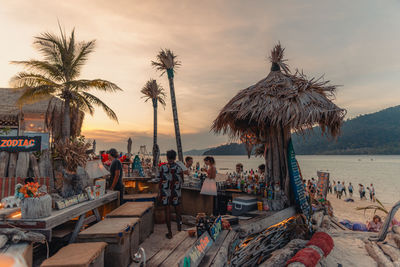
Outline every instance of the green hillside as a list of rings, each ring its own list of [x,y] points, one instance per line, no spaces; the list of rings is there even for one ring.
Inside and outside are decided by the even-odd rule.
[[[395,106],[378,112],[359,116],[355,118],[348,120],[343,123],[341,136],[337,140],[333,140],[321,135],[321,128],[315,127],[313,131],[307,131],[303,137],[296,134],[292,135],[296,154],[389,154],[400,154],[400,106]],[[243,144],[231,143],[207,150],[203,155],[247,155]]]

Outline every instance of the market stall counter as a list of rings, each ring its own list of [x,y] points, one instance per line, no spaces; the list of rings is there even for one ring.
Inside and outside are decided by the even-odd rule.
[[[181,194],[182,192],[182,214],[195,216],[199,213],[213,214],[214,204],[214,197],[209,195],[204,195],[200,194],[200,189],[192,187],[182,187]]]
[[[119,203],[119,192],[115,191],[108,191],[103,195],[96,199],[83,202],[61,210],[53,210],[50,216],[44,218],[34,219],[8,218],[0,222],[0,228],[18,227],[26,230],[39,232],[45,235],[48,241],[51,241],[52,237],[52,232],[54,228],[67,222],[74,218],[78,218],[74,230],[70,239],[70,243],[74,242],[83,225],[97,221],[101,221],[101,216],[97,208],[113,202]],[[86,215],[90,210],[94,214],[86,218]]]

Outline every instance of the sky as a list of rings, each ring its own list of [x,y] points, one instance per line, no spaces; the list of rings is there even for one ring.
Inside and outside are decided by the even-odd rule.
[[[279,40],[286,49],[286,57],[292,70],[301,69],[309,76],[323,76],[333,84],[339,85],[335,103],[348,111],[348,118],[400,104],[400,55],[399,51],[400,43],[400,1],[339,0],[335,1],[249,1],[223,0],[191,1],[79,0],[60,1],[48,0],[0,0],[0,20],[2,40],[0,44],[0,87],[9,87],[9,79],[22,69],[8,63],[13,60],[40,59],[40,54],[32,47],[33,37],[47,31],[58,33],[58,21],[68,33],[75,27],[77,40],[96,40],[96,50],[90,57],[80,76],[85,79],[102,78],[115,83],[124,90],[116,94],[97,93],[118,115],[119,123],[110,121],[101,109],[97,109],[93,117],[87,114],[82,132],[88,139],[95,139],[100,149],[113,147],[126,151],[126,140],[131,136],[135,152],[143,143],[151,151],[153,124],[153,111],[151,103],[145,103],[141,96],[140,90],[149,78],[155,78],[167,91],[166,109],[159,108],[159,140],[161,152],[175,147],[174,130],[167,78],[152,68],[151,63],[161,48],[171,48],[182,63],[175,76],[176,97],[184,151],[218,145],[228,142],[227,136],[217,136],[210,132],[210,126],[221,108],[239,91],[255,83],[268,75],[270,64],[267,59],[271,49]]]

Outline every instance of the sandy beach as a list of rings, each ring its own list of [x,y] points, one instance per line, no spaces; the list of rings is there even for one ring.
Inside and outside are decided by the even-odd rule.
[[[373,218],[374,214],[374,210],[368,210],[364,212],[363,210],[356,210],[357,207],[363,207],[374,204],[378,205],[378,203],[374,203],[369,200],[361,200],[353,195],[354,202],[345,202],[346,197],[342,197],[342,199],[337,199],[335,194],[328,194],[328,199],[331,203],[333,207],[334,211],[334,215],[340,220],[346,219],[352,221],[361,222],[365,223]],[[377,210],[375,214],[381,216],[383,220],[386,215],[384,212]],[[384,204],[385,208],[389,211],[395,203],[391,204]],[[395,219],[400,220],[400,214],[397,214]]]

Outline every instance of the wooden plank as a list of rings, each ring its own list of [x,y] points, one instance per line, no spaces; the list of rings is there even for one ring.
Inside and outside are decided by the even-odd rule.
[[[239,231],[242,238],[243,237],[260,232],[262,231],[269,227],[282,221],[295,215],[296,215],[296,210],[294,206],[291,206],[272,215],[264,218],[255,222],[246,224],[240,227]]]
[[[79,238],[86,238],[91,237],[89,238],[104,237],[115,237],[120,233],[126,231],[127,227],[131,227],[139,223],[139,218],[106,218],[106,219],[97,223],[83,231],[79,234]]]
[[[35,219],[8,219],[7,222],[13,225],[20,227],[26,228],[27,225],[32,225],[40,223],[43,229],[50,229],[68,221],[85,213],[101,206],[105,204],[113,201],[118,198],[119,192],[115,191],[108,191],[106,194],[98,199],[84,202],[67,208],[62,210],[53,211],[51,216],[45,218]]]
[[[107,218],[116,217],[140,217],[155,205],[154,204],[153,202],[127,202],[121,206],[106,215]]]
[[[127,201],[134,201],[144,199],[150,199],[147,201],[151,201],[149,200],[157,198],[158,194],[156,193],[140,193],[138,194],[134,194],[124,195],[124,200]]]
[[[8,170],[8,177],[16,177],[16,169],[17,163],[18,153],[10,153],[9,163]]]
[[[41,177],[40,174],[39,170],[39,166],[35,155],[32,153],[30,153],[29,156],[30,161],[30,165],[33,171],[34,177],[38,177],[37,178]]]
[[[220,248],[224,242],[225,239],[229,232],[229,230],[223,230],[218,237],[216,241],[211,248],[204,256],[199,266],[207,266],[211,265],[211,264],[218,252],[219,252]]]
[[[5,151],[1,151],[3,152],[0,152],[0,177],[7,177],[8,166],[10,153]]]
[[[189,238],[187,232],[183,231],[181,231],[170,240],[172,242],[169,242],[155,255],[151,258],[147,264],[147,266],[151,267],[152,266],[157,267],[155,266],[160,266],[163,262],[176,248],[180,244],[187,238]],[[166,238],[165,236],[164,234],[164,238]]]
[[[16,177],[19,177],[26,178],[28,173],[29,165],[29,152],[19,152],[18,155],[16,171]]]
[[[238,237],[238,233],[237,233],[234,231],[230,231],[221,245],[219,250],[215,256],[210,266],[215,267],[225,266],[228,260],[228,256],[231,248],[231,243]]]
[[[69,241],[69,244],[74,243],[77,237],[77,236],[81,229],[85,220],[85,216],[87,215],[83,214],[79,217],[79,218],[78,222],[77,222],[71,237]]]
[[[164,260],[160,266],[168,267],[177,266],[178,264],[185,255],[186,253],[196,241],[197,240],[195,237],[191,237],[187,236],[187,238]]]
[[[54,189],[54,180],[53,167],[51,162],[51,158],[49,150],[43,150],[39,162],[39,171],[41,175],[41,177],[49,177],[50,179],[50,189]]]

